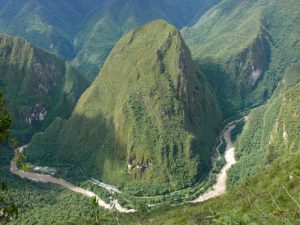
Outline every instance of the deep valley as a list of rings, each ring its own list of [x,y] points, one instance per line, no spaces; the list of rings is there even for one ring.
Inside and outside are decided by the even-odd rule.
[[[123,0],[64,0],[58,1],[36,0],[0,0],[0,224],[25,225],[156,224],[187,224],[247,225],[262,224],[300,224],[300,4],[299,0]]]

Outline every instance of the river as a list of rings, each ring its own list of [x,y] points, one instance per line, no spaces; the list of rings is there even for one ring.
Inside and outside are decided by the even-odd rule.
[[[236,164],[235,155],[235,148],[232,141],[231,136],[232,130],[235,129],[237,123],[245,119],[247,117],[243,117],[243,118],[230,122],[224,129],[221,133],[220,138],[221,142],[219,146],[217,148],[217,152],[223,141],[222,139],[223,137],[226,143],[225,158],[226,162],[217,177],[216,183],[213,186],[210,191],[207,192],[192,201],[192,203],[197,203],[206,201],[212,198],[218,197],[226,192],[226,188],[227,174],[228,170],[235,164]]]

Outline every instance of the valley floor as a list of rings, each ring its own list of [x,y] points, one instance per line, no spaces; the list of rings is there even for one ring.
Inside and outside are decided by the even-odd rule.
[[[22,152],[26,146],[26,145],[19,148],[15,150],[15,155],[11,162],[10,169],[11,173],[12,173],[19,176],[19,177],[29,179],[37,182],[48,183],[56,184],[61,186],[72,191],[83,195],[90,198],[96,198],[97,202],[99,206],[109,210],[111,210],[114,208],[119,212],[124,213],[128,213],[135,212],[135,210],[134,209],[130,209],[124,208],[119,204],[117,200],[116,200],[109,204],[102,200],[99,196],[92,192],[88,190],[78,187],[63,179],[59,179],[49,175],[33,173],[31,172],[26,172],[18,169],[17,166],[17,152]]]
[[[25,145],[15,150],[15,155],[11,162],[10,168],[10,172],[24,179],[24,178],[43,183],[50,183],[58,185],[67,189],[73,192],[78,193],[84,196],[91,198],[96,198],[98,205],[104,209],[111,210],[115,208],[118,212],[123,213],[131,213],[137,211],[135,210],[122,207],[118,202],[118,200],[111,201],[110,205],[103,200],[99,196],[91,191],[74,185],[66,180],[48,175],[22,171],[17,168],[17,152],[23,152],[27,146]],[[226,163],[217,176],[217,180],[215,184],[209,192],[200,195],[200,196],[191,202],[195,203],[202,202],[221,195],[225,193],[226,189],[227,171],[236,163],[234,155],[235,151],[231,138],[231,133],[235,127],[235,124],[245,119],[245,117],[240,119],[230,122],[223,130],[220,135],[221,144],[215,149],[217,152],[222,143],[224,138],[226,145],[225,157]],[[94,179],[92,179],[94,184],[100,185],[102,187],[111,192],[111,191],[115,192],[114,190],[115,188],[107,184],[105,184]],[[218,152],[218,157],[220,155]]]

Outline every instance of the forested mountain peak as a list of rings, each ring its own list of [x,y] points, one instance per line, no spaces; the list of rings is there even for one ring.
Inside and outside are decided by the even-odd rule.
[[[45,159],[49,162],[58,164],[55,159],[67,160],[75,165],[80,165],[87,173],[119,186],[124,185],[124,189],[132,192],[154,194],[181,188],[196,182],[200,174],[205,174],[210,169],[210,148],[213,142],[220,117],[220,113],[212,91],[194,67],[189,51],[177,29],[162,20],[157,20],[134,30],[123,37],[116,45],[108,57],[99,75],[90,87],[82,95],[70,119],[66,121],[56,121],[44,134],[36,136],[30,144],[31,159],[40,162]],[[43,144],[46,138],[51,148]],[[146,188],[151,182],[152,188]],[[57,131],[59,135],[53,136]],[[119,171],[114,173],[110,171]]]

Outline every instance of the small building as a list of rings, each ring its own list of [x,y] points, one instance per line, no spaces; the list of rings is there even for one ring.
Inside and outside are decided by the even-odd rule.
[[[57,173],[57,169],[45,166],[46,167],[44,167],[37,166],[33,168],[33,171],[37,173],[47,174],[51,175],[55,175]]]

